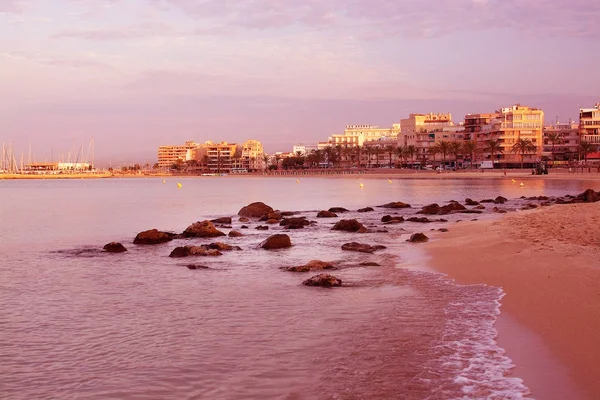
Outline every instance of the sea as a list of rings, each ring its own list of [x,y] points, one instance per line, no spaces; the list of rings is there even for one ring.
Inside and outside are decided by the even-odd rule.
[[[507,196],[507,206],[518,208],[521,196],[560,196],[582,192],[586,182],[529,178],[522,185],[509,179],[403,179],[288,177],[224,177],[52,180],[2,180],[0,188],[0,399],[521,399],[534,397],[524,382],[512,373],[513,362],[496,341],[495,322],[501,310],[502,289],[483,285],[460,286],[428,267],[428,255],[416,244],[406,242],[412,233],[423,232],[433,240],[444,240],[438,229],[474,219],[499,218],[495,213],[446,215],[447,222],[383,225],[380,218],[386,214],[413,215],[422,205]],[[135,234],[152,228],[180,233],[193,222],[233,216],[231,228],[244,233],[243,238],[179,239],[160,245],[133,245]],[[270,225],[268,232],[254,229],[262,222],[239,223],[237,213],[243,206],[259,200],[278,210],[291,211],[316,223],[302,229],[288,231],[280,225]],[[342,288],[305,287],[301,282],[318,272],[286,272],[281,268],[304,264],[311,260],[332,261],[339,269],[330,272],[343,281]],[[218,257],[168,258],[173,247],[189,244],[205,244],[219,240],[241,248]],[[262,250],[258,245],[273,233],[288,233],[293,245],[290,249]],[[332,231],[334,222],[355,217],[373,232],[362,234]],[[350,241],[387,246],[373,254],[342,251],[341,245]],[[340,206],[350,210],[332,219],[315,218],[318,211]],[[104,243],[120,241],[129,251],[114,255],[101,251]],[[393,210],[376,207],[395,200],[411,204],[411,209]],[[192,270],[186,266],[191,263],[209,267]],[[358,213],[357,209],[371,206],[374,212]],[[369,261],[380,266],[360,266]]]

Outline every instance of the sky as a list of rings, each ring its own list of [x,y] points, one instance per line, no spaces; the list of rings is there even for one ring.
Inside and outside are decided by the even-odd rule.
[[[467,113],[489,112],[518,103],[544,109],[547,121],[577,119],[579,107],[590,107],[600,100],[600,1],[591,0],[0,0],[0,141],[28,155],[30,146],[36,162],[80,152],[87,153],[93,138],[96,162],[114,163],[155,162],[158,145],[183,143],[187,140],[240,142],[252,138],[262,141],[267,152],[290,151],[294,143],[313,144],[343,130],[348,123],[390,126],[411,113],[452,112],[455,122],[461,122]]]

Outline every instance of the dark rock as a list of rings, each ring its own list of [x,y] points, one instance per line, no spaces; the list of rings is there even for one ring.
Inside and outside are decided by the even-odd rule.
[[[477,210],[473,209],[471,210],[467,210],[459,211],[459,213],[466,214],[480,214],[484,213],[480,210]]]
[[[213,223],[209,221],[203,221],[201,222],[197,222],[189,226],[182,234],[186,237],[214,237],[225,236],[225,233],[221,232],[222,231],[217,230]]]
[[[546,196],[534,196],[532,197],[526,198],[527,200],[532,201],[545,201],[550,199]]]
[[[275,224],[279,223],[279,220],[275,219],[269,219],[264,223],[269,224]]]
[[[232,222],[232,218],[230,217],[222,217],[215,219],[211,220],[212,223],[219,224],[230,225]]]
[[[183,247],[178,247],[173,250],[169,256],[173,258],[178,258],[192,256],[221,256],[222,254],[221,252],[215,249],[209,249],[204,246],[181,246]]]
[[[228,244],[220,242],[214,242],[216,243],[211,243],[206,247],[209,249],[214,249],[222,251],[240,250],[242,249],[238,246],[232,246]]]
[[[356,211],[362,213],[367,212],[371,212],[375,210],[371,207],[366,207],[364,208],[359,209]]]
[[[247,229],[250,228],[246,225],[243,225],[239,228],[242,229]]]
[[[328,210],[328,211],[334,213],[340,213],[347,212],[350,211],[342,207],[333,207]]]
[[[496,201],[493,199],[483,199],[485,200],[481,200],[480,203],[493,203]]]
[[[180,246],[182,247],[177,247],[173,249],[169,256],[169,257],[176,258],[186,257],[190,255],[190,248],[187,246]]]
[[[375,247],[366,244],[362,244],[355,242],[349,242],[351,243],[346,243],[341,246],[342,250],[351,251],[353,251],[365,253],[372,253],[377,250]]]
[[[338,269],[334,265],[330,263],[317,260],[313,260],[302,266],[297,266],[284,268],[285,271],[298,272],[306,272],[316,270],[325,270]]]
[[[274,211],[266,214],[262,216],[259,220],[260,221],[276,220],[276,222],[279,222],[283,217],[282,213],[278,211]]]
[[[319,218],[333,218],[338,217],[338,215],[332,212],[324,210],[323,210],[319,212],[318,213],[316,217]]]
[[[363,266],[379,266],[381,265],[375,262],[362,262],[358,265]]]
[[[575,200],[577,202],[592,203],[600,201],[600,192],[598,192],[598,193],[591,189],[587,189],[582,193],[576,196]]]
[[[469,198],[466,198],[465,201],[465,205],[470,206],[478,206],[480,203]]]
[[[242,208],[238,213],[239,216],[251,218],[259,218],[269,213],[274,211],[273,208],[261,202],[254,202]]]
[[[446,228],[439,228],[438,230],[439,232],[443,232],[444,233],[450,231]]]
[[[408,240],[409,242],[414,243],[419,243],[426,242],[428,241],[428,237],[425,234],[421,233],[413,233]]]
[[[241,234],[243,233],[233,230],[229,232],[228,236],[231,237],[241,237],[245,235]]]
[[[357,232],[366,231],[366,228],[360,223],[355,219],[350,219],[352,220],[341,220],[336,223],[332,229],[333,230],[345,231],[352,232]]]
[[[485,210],[486,208],[486,207],[480,204],[480,205],[475,206],[474,209],[479,210]]]
[[[280,225],[285,227],[288,229],[303,229],[305,225],[306,226],[310,225],[310,221],[307,220],[306,217],[293,217],[289,218],[284,218],[280,223]]]
[[[330,287],[342,286],[342,281],[334,276],[327,274],[320,274],[307,279],[302,284],[307,286]]]
[[[209,269],[209,267],[203,265],[191,264],[187,264],[186,266],[187,268],[192,270],[201,269]]]
[[[240,222],[241,222],[245,223],[250,221],[249,218],[245,217],[241,217],[237,220]]]
[[[276,234],[271,236],[261,243],[260,247],[267,250],[274,249],[288,248],[292,246],[291,241],[289,236],[285,234]]]
[[[502,196],[499,196],[495,198],[494,201],[495,204],[504,204],[508,199]]]
[[[440,210],[440,206],[436,203],[434,203],[423,207],[417,214],[436,215],[438,214]]]
[[[381,218],[381,220],[382,222],[387,224],[400,223],[404,222],[406,220],[401,216],[395,216],[393,217],[389,215],[386,215]]]
[[[171,233],[163,232],[159,231],[155,229],[150,230],[138,233],[134,240],[134,244],[139,244],[150,245],[164,243],[173,240],[173,236]]]
[[[538,208],[538,205],[530,203],[525,205],[522,208],[522,210],[529,210]]]
[[[282,213],[280,214],[284,217],[288,216],[292,216],[296,213],[294,212],[289,211],[280,212]]]
[[[411,205],[406,203],[400,202],[391,202],[378,207],[394,209],[411,208]]]
[[[269,230],[269,227],[268,226],[264,226],[260,225],[255,228],[257,230]]]
[[[121,243],[115,242],[111,242],[103,246],[103,250],[104,250],[109,253],[119,253],[126,252],[127,250]]]
[[[492,210],[493,212],[498,213],[507,213],[507,211],[502,209],[497,208],[499,207],[494,207]]]
[[[467,210],[466,207],[461,204],[457,202],[452,202],[448,204],[441,207],[440,208],[440,212],[439,210],[438,215],[444,215],[448,214],[452,212],[455,212]]]
[[[424,223],[428,223],[433,222],[426,217],[411,217],[407,219],[407,221],[412,222]]]

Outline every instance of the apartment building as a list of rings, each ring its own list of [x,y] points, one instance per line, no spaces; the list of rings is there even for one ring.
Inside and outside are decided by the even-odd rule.
[[[433,147],[436,143],[442,140],[450,141],[454,140],[458,132],[462,132],[462,127],[457,127],[452,120],[452,113],[431,113],[425,114],[409,114],[409,117],[401,120],[401,133],[398,139],[398,145],[403,146],[414,146],[416,150],[415,158],[422,161],[426,161],[430,158],[429,153],[429,148]]]
[[[158,151],[158,164],[160,168],[170,168],[175,164],[191,160],[195,158],[195,150],[199,145],[191,140],[182,145],[167,145],[159,146]]]
[[[579,116],[580,120],[580,126],[581,140],[593,144],[600,145],[600,103],[596,103],[594,107],[585,109],[581,107]]]
[[[264,169],[264,151],[262,143],[256,140],[251,139],[244,142],[241,147],[241,167],[249,171],[260,170]]]
[[[393,124],[391,128],[382,128],[378,126],[368,125],[347,125],[343,134],[335,134],[328,138],[327,145],[335,146],[339,145],[347,147],[363,146],[365,142],[386,138],[396,139],[400,131],[400,124]]]
[[[234,143],[223,142],[215,143],[211,141],[206,141],[205,143],[199,146],[196,151],[196,159],[212,173],[230,173],[233,168],[238,166],[233,164],[239,161],[236,160],[241,159],[241,153],[237,154],[239,146]]]
[[[501,149],[494,154],[494,162],[503,165],[520,163],[520,154],[511,152],[513,145],[520,139],[529,139],[537,149],[526,156],[525,162],[533,163],[542,156],[543,146],[543,136],[544,114],[542,110],[517,104],[489,114],[466,114],[464,124],[465,130],[464,137],[468,140],[475,140],[481,152],[481,160],[491,160],[491,153],[487,149],[487,140],[498,140]]]
[[[543,130],[543,150],[542,155],[545,156],[554,161],[566,161],[576,159],[578,154],[580,141],[579,125],[572,121],[567,122],[569,123],[561,123],[557,122],[554,124],[545,126]]]

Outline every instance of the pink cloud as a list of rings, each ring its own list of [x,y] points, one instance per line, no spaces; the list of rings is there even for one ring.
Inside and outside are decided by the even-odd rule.
[[[5,13],[18,13],[23,12],[25,8],[22,1],[14,0],[3,0],[1,1],[0,2],[0,14]]]
[[[54,35],[55,38],[78,38],[101,41],[133,39],[156,36],[162,37],[169,36],[177,36],[184,33],[170,25],[156,22],[144,22],[138,24],[117,28],[95,29],[83,29],[63,30]]]

